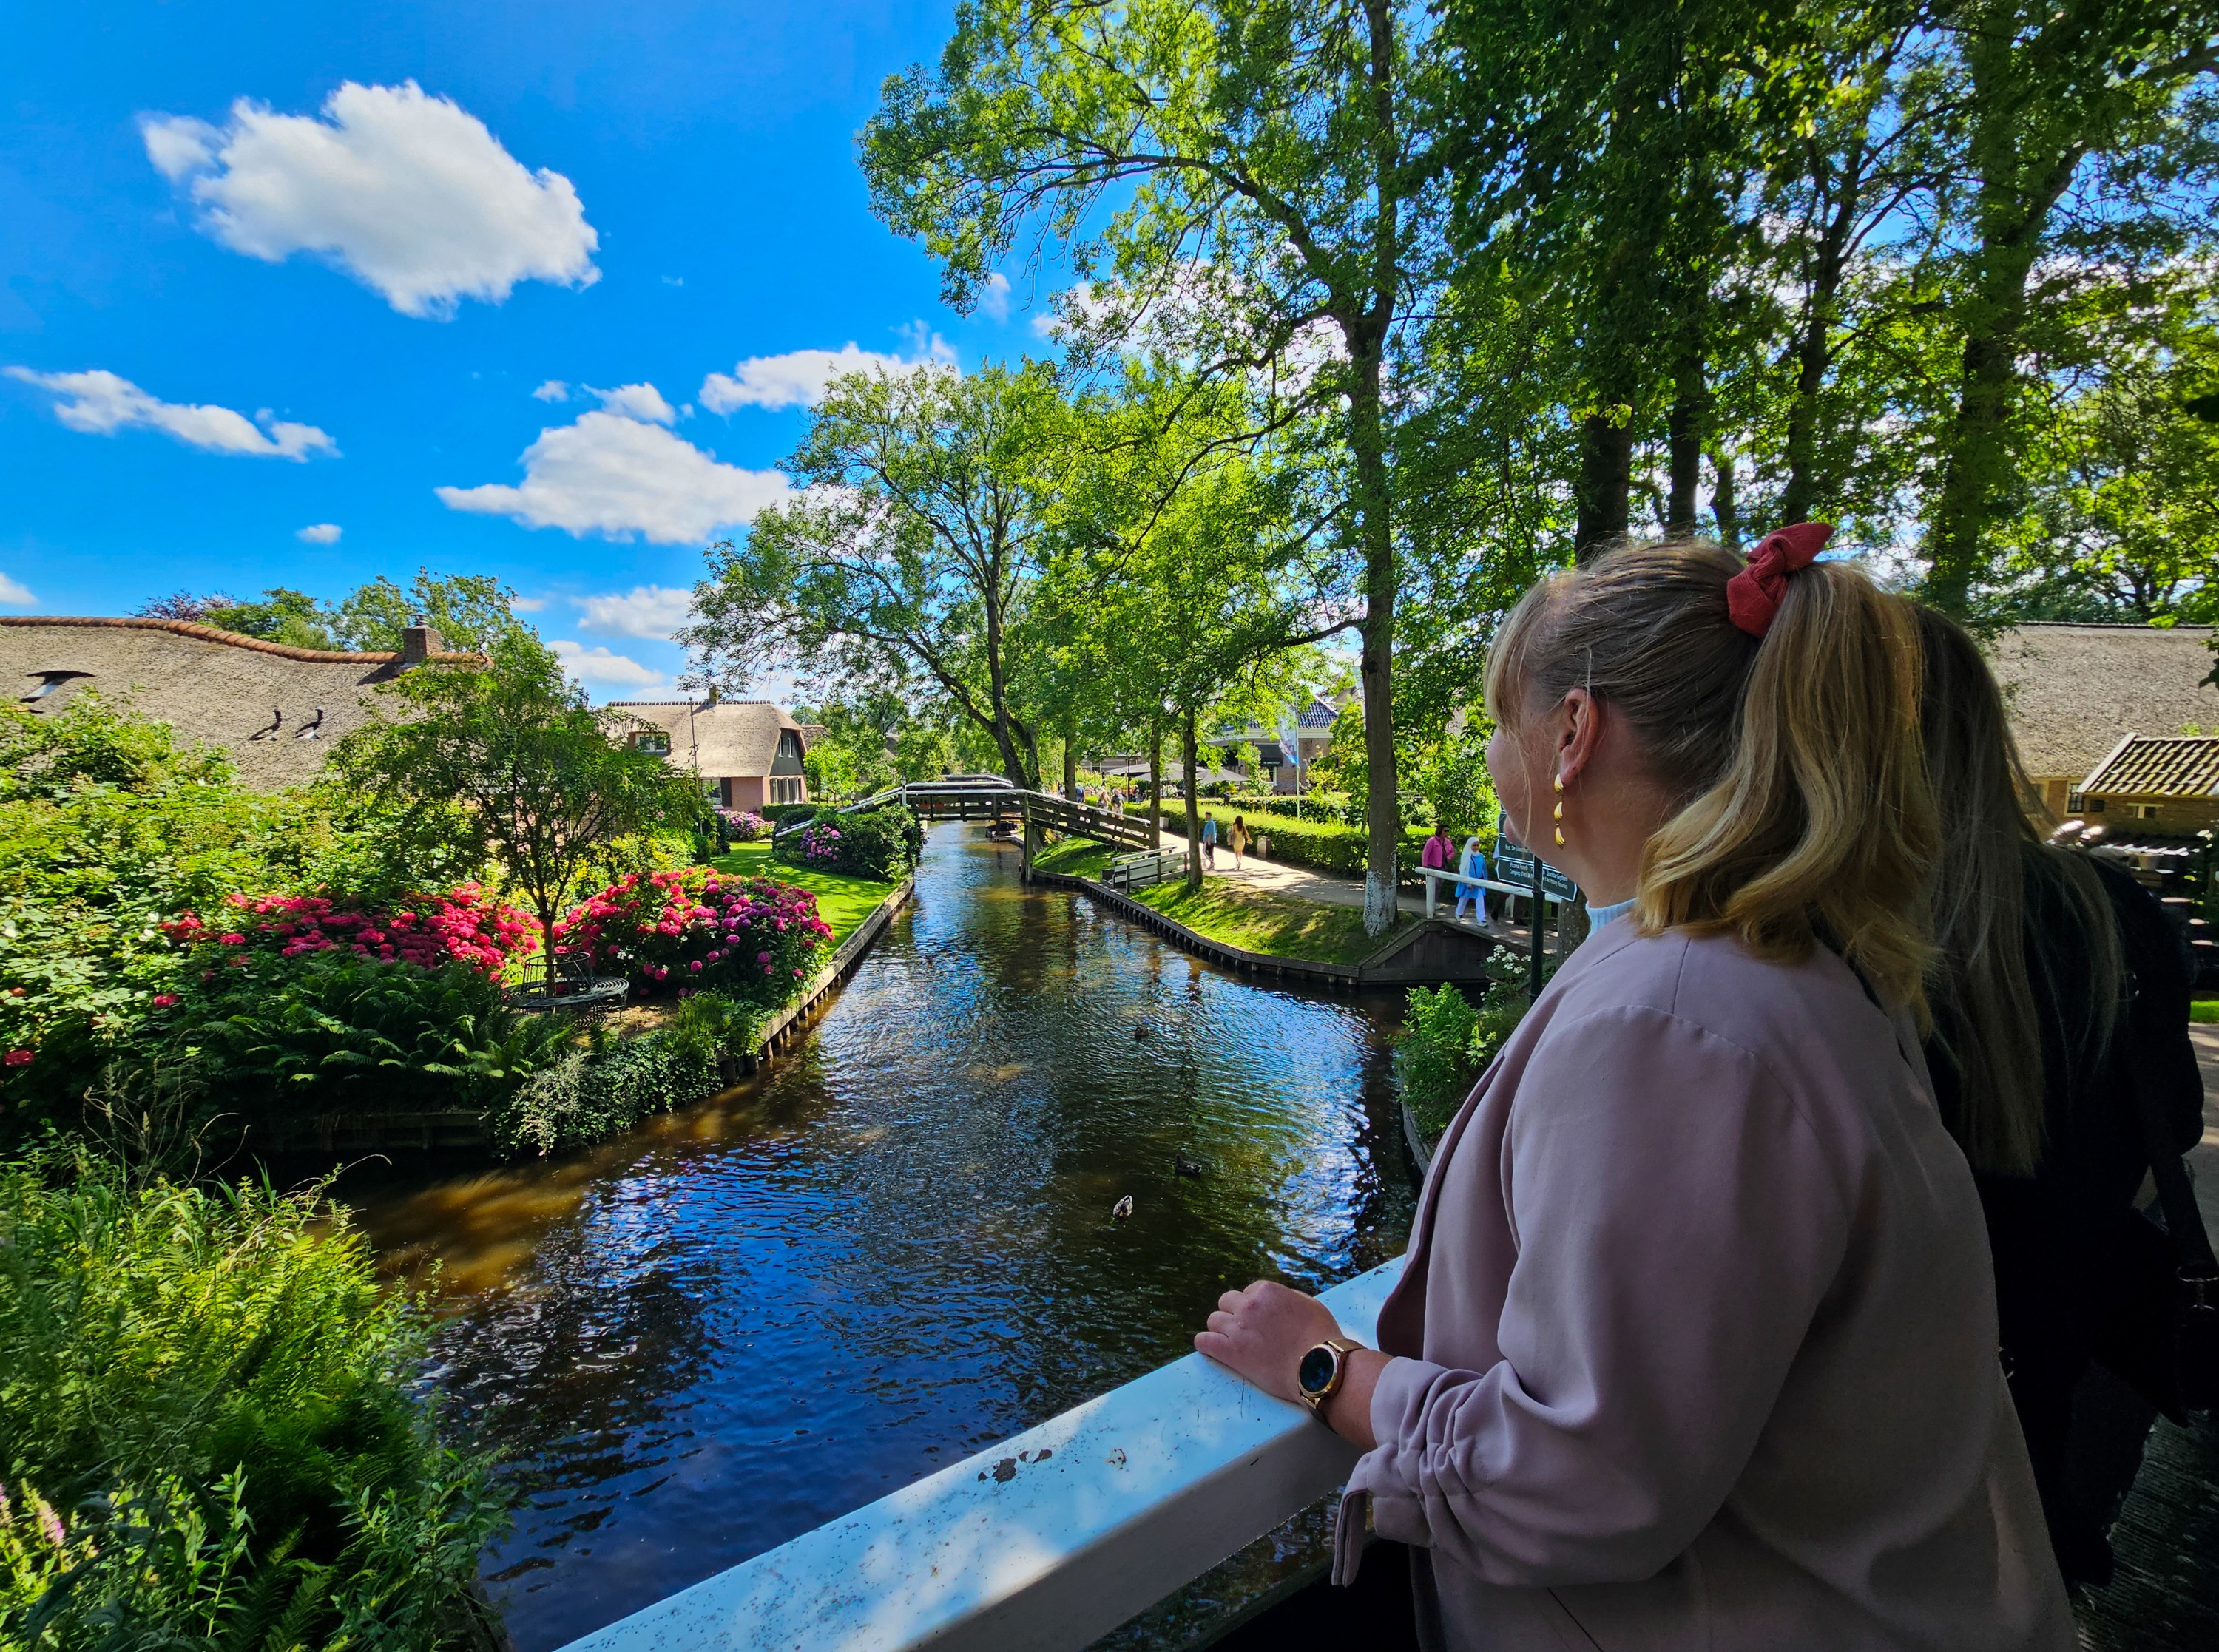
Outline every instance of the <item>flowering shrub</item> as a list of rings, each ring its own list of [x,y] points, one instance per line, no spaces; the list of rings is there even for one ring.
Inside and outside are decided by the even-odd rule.
[[[457,962],[488,977],[499,973],[510,959],[536,951],[538,926],[524,913],[498,904],[481,886],[464,884],[446,895],[422,897],[389,912],[322,896],[228,897],[227,911],[211,921],[189,910],[162,926],[175,944],[188,948],[207,945],[270,953],[288,960],[320,952],[345,950],[366,959],[413,964],[431,970]]]
[[[842,832],[830,820],[820,820],[806,826],[792,835],[788,857],[798,864],[830,870],[836,868],[841,858]]]
[[[771,829],[769,823],[761,815],[751,811],[719,808],[715,811],[726,825],[730,842],[750,842],[759,841]]]
[[[902,876],[921,852],[923,829],[914,812],[904,807],[891,806],[858,813],[828,812],[776,840],[775,854],[782,860],[807,868],[889,881]]]
[[[570,912],[556,927],[557,951],[582,953],[600,970],[625,972],[642,991],[712,990],[746,1002],[776,1005],[792,994],[828,942],[831,929],[817,916],[814,895],[767,878],[735,876],[699,866],[625,877]]]

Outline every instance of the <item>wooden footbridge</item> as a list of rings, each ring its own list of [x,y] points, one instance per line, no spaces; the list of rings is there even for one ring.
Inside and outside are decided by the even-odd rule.
[[[857,813],[904,802],[923,820],[987,821],[1010,828],[1037,828],[1087,838],[1127,850],[1156,848],[1147,822],[1049,793],[1018,786],[1001,777],[988,775],[949,775],[935,780],[906,783],[843,806],[838,813]],[[776,836],[803,823],[799,820],[778,827]]]

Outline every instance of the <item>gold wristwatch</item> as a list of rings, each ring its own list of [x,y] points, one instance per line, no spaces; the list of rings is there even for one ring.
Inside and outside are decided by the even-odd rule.
[[[1325,1423],[1325,1407],[1342,1386],[1346,1372],[1346,1357],[1363,1345],[1337,1338],[1328,1338],[1308,1350],[1297,1363],[1297,1395],[1319,1421]]]

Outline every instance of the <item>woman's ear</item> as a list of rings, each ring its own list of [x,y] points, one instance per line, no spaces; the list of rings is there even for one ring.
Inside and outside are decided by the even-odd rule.
[[[1582,686],[1569,690],[1553,714],[1557,774],[1567,787],[1575,782],[1594,758],[1601,738],[1601,708],[1599,702]]]

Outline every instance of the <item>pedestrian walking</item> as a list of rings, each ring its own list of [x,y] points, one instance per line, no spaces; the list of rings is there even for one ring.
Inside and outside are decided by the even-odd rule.
[[[1243,869],[1243,858],[1250,840],[1250,834],[1242,817],[1235,814],[1228,836],[1228,842],[1234,858],[1234,867],[1237,873]]]
[[[1214,817],[1204,816],[1201,830],[1201,837],[1205,866],[1214,870],[1215,866],[1215,854],[1219,839],[1217,823]]]
[[[1453,918],[1461,920],[1467,903],[1475,904],[1477,919],[1483,924],[1487,917],[1486,891],[1481,884],[1488,876],[1487,862],[1477,834],[1469,836],[1458,858],[1458,869],[1461,881],[1457,885]]]

